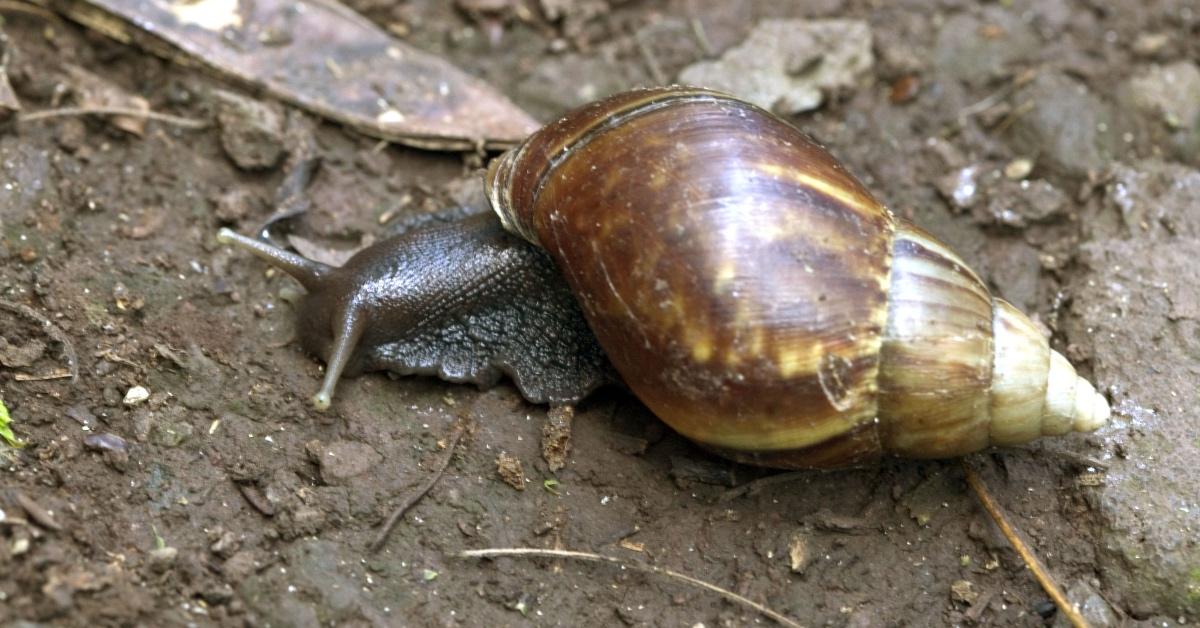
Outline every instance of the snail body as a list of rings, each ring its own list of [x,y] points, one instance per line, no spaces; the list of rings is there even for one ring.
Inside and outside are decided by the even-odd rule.
[[[930,235],[893,215],[826,151],[788,123],[742,100],[700,88],[675,87],[626,92],[575,110],[492,162],[485,181],[489,199],[504,228],[545,252],[574,301],[552,306],[562,321],[583,319],[622,381],[665,423],[703,446],[735,459],[771,467],[827,467],[861,463],[885,455],[922,458],[946,457],[1101,426],[1109,416],[1108,402],[1043,338],[1029,319],[990,291],[959,257]],[[515,272],[503,264],[485,261],[437,281],[413,280],[428,252],[402,254],[406,261],[368,281],[357,281],[383,253],[365,250],[345,266],[339,284],[391,285],[398,296],[376,301],[370,307],[417,308],[416,320],[436,318],[437,302],[451,302],[467,311],[496,299],[529,302],[556,290],[543,270],[526,276],[547,283],[531,292],[479,290],[480,279]],[[317,405],[325,405],[344,366],[391,368],[386,359],[363,359],[361,346],[409,334],[404,325],[381,332],[361,331],[363,290],[343,287],[314,318],[330,329],[330,364]],[[563,379],[584,375],[580,385],[559,387],[555,402],[573,402],[607,379],[603,367],[584,368],[572,362]],[[471,251],[481,226],[446,227],[451,250]],[[528,368],[500,367],[519,382],[536,378],[542,359]],[[587,350],[589,335],[571,332],[569,345]],[[320,292],[320,281],[300,279],[309,290]],[[455,264],[473,255],[450,254]],[[412,243],[383,242],[384,249]],[[267,257],[266,245],[249,240]]]
[[[614,377],[573,298],[546,253],[505,232],[491,215],[478,215],[447,224],[415,230],[379,242],[357,253],[341,267],[331,267],[224,229],[218,238],[258,255],[298,280],[307,291],[298,303],[297,337],[305,350],[327,361],[325,383],[312,400],[318,409],[328,409],[340,376],[385,369],[402,375],[432,375],[448,381],[488,387],[509,375],[525,398],[534,403],[572,404]]]

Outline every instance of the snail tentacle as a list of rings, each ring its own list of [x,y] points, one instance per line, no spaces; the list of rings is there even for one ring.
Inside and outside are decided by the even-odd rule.
[[[233,245],[249,252],[287,273],[309,290],[315,290],[332,269],[326,265],[306,258],[300,255],[273,246],[265,242],[239,234],[227,228],[223,228],[218,232],[217,239],[220,243]]]
[[[359,304],[352,301],[345,308],[341,315],[334,320],[333,339],[322,386],[312,398],[313,407],[320,411],[326,410],[330,407],[337,383],[355,355],[360,340],[365,330],[365,317]]]

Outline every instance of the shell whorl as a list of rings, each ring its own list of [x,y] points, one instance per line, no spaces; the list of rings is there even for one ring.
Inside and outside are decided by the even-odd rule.
[[[991,296],[982,282],[954,253],[928,235],[896,218],[826,151],[786,122],[746,102],[709,90],[679,87],[627,92],[570,113],[492,163],[486,176],[489,196],[506,229],[546,249],[568,281],[602,347],[631,389],[653,412],[686,437],[733,458],[775,467],[839,466],[891,453],[909,457],[943,457],[1069,430],[1093,428],[1107,418],[1108,404],[1044,341],[1030,321],[1006,303]]]
[[[1059,354],[1051,349],[1035,325],[1008,302],[991,296],[978,276],[954,253],[922,230],[901,222],[894,242],[889,321],[885,336],[881,368],[880,407],[886,451],[908,457],[942,457],[965,454],[992,445],[1017,445],[1042,436],[1094,430],[1108,420],[1108,402]]]

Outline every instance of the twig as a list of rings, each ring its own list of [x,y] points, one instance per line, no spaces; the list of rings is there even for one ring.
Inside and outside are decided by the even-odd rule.
[[[454,428],[442,459],[434,473],[413,493],[400,504],[392,513],[371,544],[369,549],[374,553],[383,546],[394,527],[408,510],[421,500],[432,488],[443,475],[450,463],[457,445],[465,431],[465,427],[461,421]]]
[[[968,118],[983,112],[1002,101],[1015,91],[1017,87],[1014,83],[1010,83],[978,101],[959,110],[956,117],[960,125]]]
[[[18,122],[33,122],[58,117],[100,115],[115,115],[148,119],[189,129],[202,129],[210,126],[208,121],[188,118],[151,111],[147,111],[133,108],[115,107],[68,107],[23,114],[18,117]]]
[[[707,36],[706,31],[702,22],[698,17],[692,17],[689,21],[691,26],[693,35],[698,42],[705,57],[711,58],[716,55],[715,50]]]
[[[1109,464],[1096,458],[1082,454],[1062,449],[1044,446],[1043,450],[1050,455],[1061,458],[1077,467],[1086,469],[1089,468],[1096,471],[1107,471],[1109,468]]]
[[[1016,122],[1019,118],[1032,111],[1035,107],[1034,101],[1030,100],[1022,103],[1014,108],[996,127],[994,132],[998,134],[1004,132]]]
[[[78,381],[78,361],[76,352],[68,336],[52,322],[48,318],[27,305],[0,299],[0,309],[15,313],[41,325],[44,332],[53,340],[62,345],[62,351],[68,362],[69,371],[72,385]]]
[[[48,10],[37,5],[30,4],[23,2],[16,2],[8,0],[0,0],[0,13],[7,12],[16,12],[43,18],[47,20],[57,21],[59,16]]]
[[[1067,599],[1060,588],[1038,558],[1019,536],[970,464],[963,460],[962,465],[968,483],[1003,534],[1020,556],[1045,591],[1075,628],[1089,628],[1088,622]]]
[[[664,72],[653,51],[647,43],[642,35],[639,33],[634,36],[639,51],[655,85],[666,85],[668,81]]]
[[[453,555],[460,558],[530,557],[563,558],[594,562],[605,562],[625,568],[654,574],[681,581],[700,588],[716,593],[729,601],[748,607],[789,628],[803,628],[802,625],[779,613],[740,595],[696,578],[668,569],[593,553],[577,551],[530,548],[490,548],[486,549],[463,551]]]
[[[72,373],[68,370],[59,370],[53,372],[41,375],[32,375],[21,373],[15,374],[14,379],[19,382],[44,381],[59,379],[63,379],[72,377]]]
[[[1028,71],[1015,77],[1011,82],[984,98],[959,110],[956,117],[959,127],[963,126],[966,119],[983,112],[1004,100],[1018,89],[1031,81],[1036,77],[1036,72]]]

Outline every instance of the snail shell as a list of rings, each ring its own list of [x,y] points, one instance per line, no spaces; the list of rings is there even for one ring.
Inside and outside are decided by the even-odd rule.
[[[1022,444],[1043,435],[1093,430],[1108,421],[1109,403],[1046,341],[1027,317],[990,291],[961,258],[926,232],[896,217],[819,145],[777,116],[728,95],[696,88],[675,87],[626,92],[584,107],[547,126],[489,166],[487,194],[505,229],[545,249],[564,275],[598,341],[626,384],[657,416],[688,438],[732,458],[777,468],[852,465],[887,454],[919,458],[956,456],[991,446]]]

